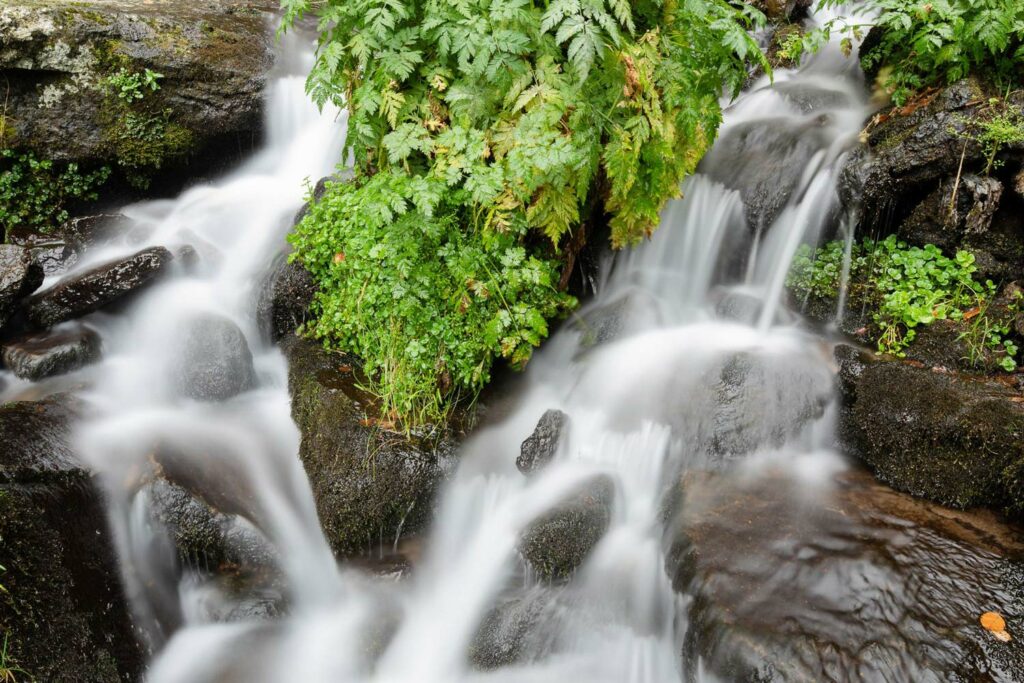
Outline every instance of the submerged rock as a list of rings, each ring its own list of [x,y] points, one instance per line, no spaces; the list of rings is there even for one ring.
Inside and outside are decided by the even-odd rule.
[[[256,305],[258,322],[262,333],[271,341],[277,342],[296,331],[300,325],[312,319],[311,306],[318,287],[312,276],[306,269],[296,262],[289,262],[283,255],[275,263],[266,277],[259,293]]]
[[[289,381],[293,417],[301,432],[300,456],[312,487],[321,524],[328,542],[338,555],[363,552],[382,543],[392,544],[397,536],[419,530],[430,520],[435,494],[454,468],[454,442],[446,437],[438,443],[413,439],[381,429],[365,418],[373,408],[371,400],[357,388],[351,367],[343,368],[350,360],[326,351],[318,343],[290,336],[281,344],[289,361]]]
[[[862,472],[848,472],[811,483],[782,469],[731,475],[689,474],[683,481],[681,503],[669,522],[667,568],[675,589],[686,596],[683,619],[688,625],[681,652],[684,680],[697,680],[699,668],[717,680],[777,683],[799,681],[920,681],[932,683],[1017,680],[1024,664],[1024,647],[1016,633],[1024,595],[1021,530],[1003,524],[990,514],[958,513],[893,492]],[[978,624],[979,615],[992,609],[1006,615],[1014,640],[1002,644]]]
[[[98,266],[88,271],[68,277],[50,288],[31,297],[26,304],[28,319],[39,328],[49,328],[58,323],[80,317],[119,302],[129,295],[152,283],[168,269],[174,257],[166,248],[152,247],[127,257]]]
[[[530,591],[502,598],[484,617],[469,647],[469,660],[477,669],[491,670],[514,665],[531,652],[538,649],[544,637],[538,626],[553,603],[553,586],[534,586]]]
[[[38,381],[44,378],[74,371],[98,360],[101,352],[101,342],[98,334],[86,327],[80,326],[75,328],[57,331],[28,337],[3,345],[2,354],[4,365],[20,378],[31,381]]]
[[[615,490],[614,483],[608,475],[597,475],[582,484],[553,509],[530,524],[520,539],[519,550],[535,572],[544,580],[551,581],[567,579],[578,569],[606,532],[610,523]]]
[[[557,452],[562,434],[568,422],[568,415],[559,410],[548,410],[541,417],[534,431],[521,445],[521,451],[516,461],[517,468],[524,474],[531,474],[545,467],[554,457]]]
[[[1024,514],[1024,409],[1011,387],[985,378],[941,371],[902,362],[876,360],[843,348],[836,358],[840,362],[843,400],[840,430],[844,449],[861,459],[882,481],[900,490],[957,508],[985,506]]]
[[[0,244],[0,327],[6,324],[16,310],[22,299],[32,293],[42,284],[44,275],[42,269],[33,260],[30,252],[22,247],[8,244]]]
[[[0,73],[6,85],[3,131],[7,147],[32,150],[41,158],[71,161],[86,165],[126,160],[157,167],[192,156],[218,142],[230,140],[233,148],[251,145],[260,130],[264,88],[273,60],[273,35],[264,12],[277,9],[276,1],[248,0],[228,4],[206,0],[166,0],[156,3],[139,0],[91,0],[51,3],[34,0],[6,0],[0,7]],[[128,125],[107,79],[121,72],[140,73],[146,68],[163,75],[157,90],[145,92],[145,98],[133,105],[136,118],[159,117],[158,133],[145,134]]]
[[[73,412],[62,401],[8,403],[0,407],[0,533],[4,571],[0,579],[0,617],[7,639],[5,666],[16,665],[35,681],[117,683],[140,678],[144,656],[138,643],[119,579],[119,568],[95,476],[80,465],[69,444]]]
[[[225,317],[213,314],[199,315],[186,322],[179,333],[180,347],[172,368],[174,382],[181,395],[202,401],[223,401],[251,388],[255,383],[255,373],[252,355],[244,333],[234,322]]]

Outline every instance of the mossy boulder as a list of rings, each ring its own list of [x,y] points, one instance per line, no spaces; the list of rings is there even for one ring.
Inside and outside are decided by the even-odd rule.
[[[14,663],[35,680],[59,683],[138,681],[143,657],[121,587],[117,560],[95,476],[79,464],[69,444],[74,411],[62,399],[40,402],[19,402],[0,406],[0,544],[0,564],[6,569],[0,576],[0,630],[8,639],[8,664]]]
[[[843,345],[837,352],[843,401],[839,426],[843,448],[860,459],[883,481],[893,488],[956,508],[989,507],[1024,515],[1024,409],[1019,392],[1008,383],[911,362],[881,360]]]
[[[0,76],[6,85],[5,105],[2,127],[5,146],[34,152],[38,157],[89,165],[120,163],[129,172],[147,172],[170,164],[183,162],[220,143],[249,147],[260,132],[264,85],[273,62],[271,25],[265,13],[278,7],[272,0],[245,0],[229,3],[206,0],[167,0],[157,3],[140,0],[6,0],[0,8]],[[127,101],[111,88],[108,79],[117,73],[139,74],[148,69],[163,75],[157,91],[144,90],[142,99]]]
[[[438,440],[412,438],[385,430],[375,423],[373,398],[358,389],[355,360],[323,350],[319,343],[290,336],[281,343],[289,362],[289,381],[293,417],[301,432],[300,457],[310,481],[324,533],[334,551],[340,555],[355,554],[393,543],[397,536],[419,530],[431,519],[433,500],[439,487],[453,471],[455,442],[447,437]]]

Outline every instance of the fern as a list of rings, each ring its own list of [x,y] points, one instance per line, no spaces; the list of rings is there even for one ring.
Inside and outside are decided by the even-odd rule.
[[[551,286],[560,249],[571,234],[600,219],[611,221],[613,247],[634,244],[655,230],[663,204],[678,194],[681,180],[692,171],[714,137],[721,119],[719,100],[723,91],[736,93],[747,78],[750,61],[768,65],[749,32],[765,20],[755,9],[716,0],[284,0],[284,30],[303,17],[317,17],[320,32],[316,60],[306,86],[315,101],[349,108],[346,158],[355,159],[356,184],[334,189],[296,231],[297,254],[324,285],[316,333],[330,343],[365,356],[384,392],[415,387],[419,399],[395,400],[398,412],[421,415],[427,398],[436,396],[439,375],[454,375],[441,397],[476,388],[497,356],[521,365],[547,332],[546,319],[565,310],[565,301]],[[451,300],[478,302],[506,288],[506,279],[515,281],[516,298],[475,327],[475,354],[454,359],[451,339],[431,346],[425,339],[441,337],[409,323],[413,310],[424,312],[436,326],[462,329],[460,306],[451,309]],[[419,290],[411,280],[386,285],[383,275],[361,280],[355,264],[374,262],[373,269],[392,268],[407,275],[437,265],[438,248],[471,284],[460,294],[452,281]],[[497,279],[479,269],[496,271],[491,258],[461,258],[497,247],[524,251],[520,266],[502,265]],[[420,365],[396,358],[414,341],[427,347],[431,362]],[[407,239],[433,246],[407,244],[382,262],[395,229],[408,232]],[[343,305],[335,296],[341,291],[377,307]],[[362,328],[387,329],[388,339],[368,340]]]

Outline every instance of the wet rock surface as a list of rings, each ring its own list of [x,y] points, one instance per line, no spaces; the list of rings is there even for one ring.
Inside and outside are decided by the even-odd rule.
[[[31,253],[22,247],[8,244],[0,244],[0,327],[7,323],[16,310],[22,298],[26,297],[34,291],[43,283],[43,270],[33,261]]]
[[[1024,551],[1019,528],[1006,526],[990,514],[957,513],[893,492],[859,471],[843,473],[831,483],[802,481],[785,473],[769,471],[738,476],[689,475],[682,484],[683,500],[669,526],[668,570],[676,590],[693,597],[686,610],[689,624],[681,655],[686,678],[696,677],[699,660],[705,672],[733,682],[901,680],[933,683],[1019,680],[1024,651],[1017,633],[1024,623]],[[981,613],[996,610],[1006,618],[1013,640],[1004,644],[978,624]]]
[[[582,484],[553,509],[530,524],[519,540],[519,551],[536,573],[545,581],[554,581],[567,579],[578,569],[607,530],[610,522],[615,491],[614,482],[606,475],[596,475]]]
[[[89,329],[82,326],[28,337],[3,345],[0,351],[5,366],[21,379],[36,381],[49,377],[74,371],[98,360],[101,354],[101,341],[99,335]]]
[[[544,586],[535,586],[527,592],[503,598],[486,614],[470,645],[469,658],[474,667],[483,670],[491,670],[514,665],[528,654],[541,648],[544,639],[538,626],[550,612],[553,605],[552,588]]]
[[[273,342],[277,342],[296,331],[300,325],[312,319],[311,306],[318,287],[310,273],[298,263],[288,262],[286,256],[281,256],[275,263],[266,277],[257,299],[257,317],[262,333]]]
[[[293,417],[302,434],[300,457],[310,481],[324,533],[332,548],[338,555],[355,554],[422,528],[431,519],[434,496],[454,468],[455,443],[447,438],[438,443],[407,438],[384,430],[365,418],[372,407],[369,397],[357,390],[350,359],[326,351],[318,343],[293,337],[285,338],[282,347],[289,362],[289,383]]]
[[[561,437],[568,424],[568,415],[559,410],[548,410],[541,417],[534,431],[521,445],[521,451],[516,461],[517,468],[524,474],[531,474],[544,468],[556,455]]]
[[[174,383],[181,395],[201,401],[223,401],[251,388],[255,382],[255,373],[252,354],[245,336],[237,324],[225,317],[213,314],[209,314],[190,319],[179,333],[180,344],[172,369]]]
[[[1020,514],[1024,490],[1024,406],[1014,388],[994,380],[903,362],[879,360],[850,348],[841,346],[837,355],[843,399],[840,423],[840,435],[843,448],[860,459],[883,481],[899,490],[958,508],[985,506]]]
[[[3,541],[0,561],[6,569],[0,580],[6,590],[0,592],[0,620],[9,639],[5,664],[14,663],[36,681],[113,683],[139,679],[143,658],[119,581],[119,570],[97,483],[92,474],[78,463],[69,445],[73,409],[64,401],[8,403],[0,407],[0,537]]]
[[[40,0],[7,0],[0,8],[0,73],[6,83],[5,134],[9,147],[32,150],[41,158],[73,161],[88,164],[113,161],[128,143],[143,156],[160,152],[157,148],[140,149],[148,141],[132,139],[106,90],[105,80],[123,68],[133,74],[147,68],[164,75],[158,91],[149,93],[143,103],[150,112],[167,112],[164,131],[179,142],[174,155],[179,161],[221,139],[251,143],[260,130],[263,90],[272,62],[272,32],[268,26],[265,12],[277,10],[277,3],[262,0],[222,3],[211,0],[172,0],[156,3],[140,0],[86,0],[82,2],[47,2]]]
[[[115,261],[98,266],[88,271],[67,278],[30,298],[25,305],[29,321],[41,328],[48,328],[59,323],[83,316],[119,302],[129,295],[152,283],[168,269],[174,258],[166,248],[152,247]]]

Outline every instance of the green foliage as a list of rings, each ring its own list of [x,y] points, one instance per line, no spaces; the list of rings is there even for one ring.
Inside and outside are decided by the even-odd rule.
[[[444,200],[445,182],[386,171],[365,179],[358,184],[333,183],[291,236],[292,243],[322,287],[314,305],[319,317],[310,331],[364,358],[366,374],[375,380],[373,388],[383,401],[382,414],[409,427],[443,419],[452,398],[461,391],[477,392],[489,379],[489,371],[494,358],[505,357],[515,366],[524,366],[532,351],[548,333],[548,320],[573,307],[574,299],[556,290],[558,263],[528,255],[511,232],[463,231],[457,205]]]
[[[18,225],[24,224],[45,230],[68,219],[68,205],[76,201],[94,201],[98,198],[97,190],[110,176],[110,168],[103,167],[88,172],[82,171],[76,163],[61,163],[50,160],[40,160],[31,152],[20,153],[10,149],[2,149],[0,153],[0,235]]]
[[[2,648],[0,646],[0,683],[16,683],[20,680],[30,681],[34,679],[28,673],[18,666],[16,662],[9,652],[9,632],[4,633]]]
[[[127,102],[131,102],[144,99],[146,91],[155,92],[160,89],[159,82],[164,76],[147,68],[142,72],[132,72],[126,68],[122,68],[107,78],[105,83],[118,98]]]
[[[902,106],[915,93],[926,87],[955,82],[971,74],[980,74],[1002,86],[1020,83],[1024,67],[1024,3],[1012,0],[865,0],[858,12],[878,15],[872,23],[883,29],[881,41],[860,55],[865,71],[877,70],[896,104]],[[852,39],[860,39],[869,24],[838,18],[786,45],[786,51],[792,59],[821,48],[834,32],[850,34],[842,40],[846,53],[852,51]],[[820,0],[820,7],[836,7],[846,4],[848,0]]]
[[[966,126],[966,130],[960,135],[979,143],[986,158],[986,175],[1001,167],[1004,162],[998,155],[1006,146],[1024,143],[1024,117],[1020,110],[999,99],[995,99],[989,102],[989,107],[970,118],[963,117],[962,121]]]
[[[917,328],[941,319],[970,322],[965,338],[971,351],[971,362],[977,362],[985,348],[1001,353],[1001,366],[1008,371],[1016,368],[1017,345],[1008,340],[1009,322],[990,313],[989,306],[996,292],[993,282],[978,283],[973,277],[976,270],[974,255],[961,250],[952,258],[945,257],[936,246],[912,247],[891,236],[879,242],[868,239],[853,245],[849,266],[851,292],[860,301],[874,308],[873,318],[879,351],[902,356],[915,337]],[[830,299],[838,294],[845,257],[845,245],[841,242],[829,242],[816,251],[806,245],[801,248],[790,271],[786,286],[799,293]]]
[[[661,210],[712,143],[721,120],[719,101],[724,89],[736,93],[748,76],[748,61],[767,62],[746,30],[765,21],[752,7],[714,0],[283,0],[285,31],[306,14],[319,18],[319,48],[306,88],[317,103],[349,108],[346,157],[355,161],[356,183],[334,186],[298,229],[294,239],[299,257],[321,282],[320,319],[313,331],[328,342],[364,356],[386,406],[409,425],[437,418],[450,397],[479,390],[493,360],[502,356],[521,366],[547,332],[547,321],[573,304],[556,290],[559,250],[575,232],[597,221],[609,221],[614,247],[637,243],[656,228]]]

